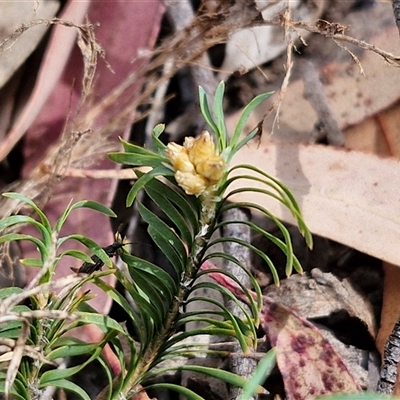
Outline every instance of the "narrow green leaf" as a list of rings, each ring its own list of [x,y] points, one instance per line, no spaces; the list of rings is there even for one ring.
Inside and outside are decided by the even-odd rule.
[[[200,85],[199,87],[199,103],[201,112],[205,120],[215,134],[218,134],[218,128],[212,116],[209,108],[207,96],[204,90]]]
[[[185,267],[187,257],[186,250],[178,236],[172,231],[168,225],[153,213],[140,202],[138,202],[137,205],[139,213],[145,222],[148,223],[148,232],[154,242],[168,259],[175,270],[178,276],[180,276]]]
[[[26,400],[30,398],[27,389],[27,385],[21,382],[17,379],[15,379],[12,387],[10,393],[12,396],[13,400],[14,400],[14,396],[16,400]],[[1,372],[0,373],[0,393],[5,393],[5,386],[6,374]]]
[[[7,234],[0,237],[0,243],[9,242],[9,241],[18,240],[25,240],[30,241],[36,245],[43,259],[47,258],[48,253],[47,248],[44,243],[40,240],[30,235],[21,234],[15,233],[9,233],[11,234]]]
[[[162,298],[162,288],[158,287],[157,281],[151,280],[151,276],[144,271],[136,270],[130,270],[132,279],[139,288],[144,292],[154,308],[158,310],[158,314],[160,314],[159,327],[161,327],[162,322],[165,318],[165,314],[168,310],[170,305],[166,300]]]
[[[84,262],[93,262],[93,261],[90,256],[83,252],[79,250],[67,250],[60,254],[60,258],[62,258],[65,256],[70,256],[81,260]]]
[[[153,128],[152,135],[157,138],[164,132],[165,128],[165,124],[158,124]]]
[[[205,400],[204,398],[198,395],[189,389],[179,385],[168,383],[156,383],[158,384],[153,384],[145,387],[144,390],[155,389],[162,389],[171,390],[176,392],[184,396],[189,400]]]
[[[127,313],[135,329],[139,336],[143,333],[143,325],[138,316],[133,311],[131,306],[124,296],[120,293],[114,288],[99,278],[96,274],[93,278],[93,283],[97,286],[108,296],[121,306],[123,310]],[[93,313],[86,311],[79,311],[87,315],[98,315],[93,322],[90,318],[86,318],[82,321],[85,323],[94,323],[95,325],[99,324],[104,325],[99,327],[103,332],[107,332],[107,329],[111,328],[115,330],[125,336],[129,335],[124,328],[117,322],[113,320],[111,327],[108,322],[106,326],[102,323],[104,322],[101,315]],[[86,303],[82,309],[85,310],[85,309],[89,310],[88,306]]]
[[[224,318],[224,313],[220,312],[207,310],[208,311],[200,312],[186,313],[181,316],[175,325],[177,327],[181,326],[185,326],[186,324],[191,322],[208,324],[210,327],[213,326],[219,329],[227,330],[232,328],[231,324],[223,320],[211,318],[210,315],[214,315],[220,318]],[[204,314],[204,316],[201,315]]]
[[[250,141],[256,136],[259,131],[259,129],[258,127],[254,129],[241,140],[240,141],[239,143],[235,145],[232,149],[228,158],[227,159],[227,163],[230,163],[231,159],[233,156],[235,154]]]
[[[253,341],[253,346],[256,346],[255,342],[257,335],[253,321],[249,313],[243,306],[241,303],[230,291],[223,287],[217,288],[218,285],[212,282],[209,286],[201,284],[196,285],[196,288],[207,287],[217,290],[234,302],[243,312],[245,316],[246,323],[234,316],[228,309],[217,302],[212,301],[208,298],[204,297],[194,297],[189,299],[188,302],[197,301],[209,302],[218,306],[223,310],[225,319],[230,322],[232,331],[234,331],[233,337],[237,339],[243,352],[247,354],[249,345],[248,344],[249,340]],[[211,286],[215,284],[215,288]]]
[[[67,206],[62,213],[55,224],[54,231],[59,233],[60,232],[62,227],[67,219],[71,211],[72,199],[71,199]]]
[[[243,165],[238,165],[231,168],[230,172],[241,168],[250,170],[264,177],[265,178],[264,183],[269,186],[274,188],[281,196],[282,200],[280,200],[290,211],[295,219],[298,225],[300,233],[304,236],[307,244],[312,249],[312,236],[305,223],[301,215],[301,211],[299,206],[295,198],[289,189],[281,182],[275,178],[254,166],[246,164],[241,164]],[[253,176],[250,176],[245,179],[255,180],[259,179]],[[224,185],[225,188],[230,185],[228,181]]]
[[[114,288],[107,284],[102,280],[95,277],[94,282],[97,286],[101,289],[118,304],[123,308],[128,315],[139,337],[141,343],[146,341],[151,332],[148,331],[149,326],[145,327],[141,318],[141,317],[134,312],[131,305],[125,298],[122,294],[121,294]],[[132,296],[132,292],[136,298],[137,294],[132,288],[132,283],[131,285],[123,275],[122,277],[118,271],[116,273],[118,279],[121,283],[128,291]],[[143,307],[141,311],[146,312],[150,309],[149,316],[150,316],[156,312],[151,308],[151,306],[145,299],[141,299],[142,302],[138,301],[138,305]],[[123,330],[124,335],[128,334]],[[133,299],[136,301],[140,299]],[[122,327],[118,328],[122,330]]]
[[[275,245],[287,256],[291,251],[292,247],[290,244],[289,246],[283,241],[274,235],[265,230],[261,228],[256,224],[250,221],[240,221],[241,224],[249,226],[255,233],[260,234]],[[293,266],[298,273],[302,272],[302,268],[300,263],[297,257],[293,253]],[[239,221],[230,220],[226,220],[216,225],[215,229],[219,229],[226,224],[237,224]],[[228,206],[223,208],[224,212],[228,209],[231,209],[230,205],[226,205]],[[231,204],[236,207],[236,202],[235,204]]]
[[[200,335],[221,336],[225,336],[229,338],[235,338],[235,332],[232,328],[230,329],[223,329],[212,326],[208,326],[206,327],[197,329],[193,329],[187,332],[179,333],[175,335],[165,343],[165,345],[161,350],[165,353],[161,353],[160,357],[163,357],[171,352],[173,352],[176,345],[187,338],[196,336]],[[147,374],[146,378],[153,376],[150,374],[154,371],[150,371],[148,376]],[[161,363],[160,359],[156,360]]]
[[[78,234],[72,234],[65,237],[59,239],[58,243],[58,247],[59,246],[68,240],[75,240],[81,243],[85,246],[103,262],[107,267],[111,268],[113,264],[110,258],[104,250],[94,241],[82,235]],[[76,254],[82,254],[80,252]]]
[[[0,288],[0,299],[6,298],[10,296],[10,295],[22,293],[23,291],[23,289],[18,287],[8,287],[4,288]]]
[[[49,233],[51,230],[51,226],[49,221],[45,215],[37,205],[32,200],[21,194],[13,192],[6,192],[8,193],[3,193],[3,196],[6,197],[20,200],[20,201],[29,205],[38,215],[40,219],[42,224]]]
[[[150,279],[157,281],[157,286],[161,287],[161,290],[163,294],[168,296],[168,301],[171,301],[176,294],[177,289],[177,285],[174,281],[170,275],[161,268],[150,262],[129,254],[123,253],[120,258],[127,264],[129,270],[132,269],[138,269],[145,272],[149,274]]]
[[[177,185],[172,187],[154,178],[146,187],[150,187],[159,193],[162,194],[181,211],[181,213],[188,221],[194,232],[197,232],[199,228],[199,214],[200,204],[199,200],[194,196],[186,196]]]
[[[235,130],[233,134],[230,142],[230,146],[234,149],[235,148],[241,134],[250,115],[254,110],[260,104],[273,94],[273,92],[269,92],[267,93],[261,94],[255,97],[244,109],[236,126]]]
[[[101,353],[101,347],[97,346],[96,356],[91,356],[88,360],[81,364],[71,367],[64,369],[57,369],[46,371],[41,375],[40,380],[39,387],[42,388],[46,386],[56,386],[55,382],[68,378],[76,374],[80,371]]]
[[[142,167],[140,166],[157,168],[162,167],[163,163],[167,163],[170,161],[166,158],[162,158],[158,155],[154,154],[148,155],[137,155],[133,153],[109,153],[107,157],[113,161],[113,162],[125,165],[130,165],[133,167]]]
[[[89,324],[93,324],[100,328],[104,333],[108,333],[110,330],[114,330],[121,334],[126,335],[126,331],[125,331],[120,324],[113,319],[107,316],[100,314],[89,313],[83,312],[76,312],[76,314],[80,320],[78,325],[85,324],[85,325]]]
[[[50,246],[51,242],[51,227],[49,231],[46,226],[30,217],[29,216],[13,215],[0,220],[0,232],[7,228],[14,225],[19,224],[28,224],[33,226],[37,228],[41,235],[46,246]]]
[[[12,326],[18,325],[18,328],[12,329],[11,323],[9,323],[0,330],[0,337],[4,339],[8,338],[9,339],[16,339],[20,336],[22,324],[20,323],[16,323]]]
[[[159,138],[162,133],[164,132],[165,128],[165,124],[158,124],[153,128],[152,135],[152,145],[153,147],[155,152],[160,155],[165,156],[165,151],[167,147]]]
[[[39,224],[36,220],[31,217],[22,215],[11,215],[11,216],[4,218],[0,220],[0,231],[2,231],[7,228],[14,225],[21,224],[29,224],[34,223]]]
[[[154,157],[160,159],[165,158],[163,159],[167,159],[165,157],[161,157],[153,151],[142,146],[137,145],[132,143],[130,143],[122,139],[120,139],[120,141],[124,148],[124,151],[127,153],[138,155],[139,157],[142,156]]]
[[[168,168],[164,166],[159,166],[150,171],[139,178],[132,187],[127,196],[126,204],[128,208],[132,205],[139,191],[149,182],[153,179],[158,176],[173,176],[174,172]]]
[[[40,268],[43,266],[43,262],[39,259],[31,258],[23,258],[25,259],[20,259],[21,264],[22,264],[25,266]]]
[[[203,366],[191,365],[185,365],[177,368],[178,370],[183,371],[188,371],[200,373],[213,377],[217,379],[225,382],[232,385],[243,388],[247,381],[248,380],[231,372],[218,368],[207,367]],[[257,393],[263,393],[266,391],[260,386],[257,387]]]
[[[126,276],[117,271],[116,274],[117,278],[127,291],[133,300],[136,304],[138,311],[141,315],[141,325],[148,323],[147,329],[143,329],[143,326],[138,325],[138,329],[141,329],[146,335],[146,340],[151,339],[151,337],[154,333],[154,329],[162,327],[164,317],[162,309],[156,307],[153,303],[151,296],[142,289],[136,282],[132,282],[126,278]],[[145,288],[148,288],[147,284]]]
[[[214,246],[220,243],[229,242],[234,242],[248,248],[252,252],[260,257],[264,261],[265,261],[268,266],[269,267],[274,279],[275,284],[279,284],[279,277],[276,269],[270,257],[253,245],[245,241],[235,238],[231,237],[227,238],[221,237],[212,241],[207,245],[210,247]],[[290,236],[289,239],[290,242]]]
[[[155,190],[151,186],[150,182],[145,188],[146,192],[149,196],[164,214],[168,217],[172,224],[176,226],[180,233],[182,240],[186,243],[188,247],[191,247],[193,239],[194,234],[192,229],[188,225],[184,217],[171,203],[165,193],[161,193]]]
[[[261,359],[256,368],[251,378],[247,381],[243,387],[243,391],[240,396],[239,400],[247,400],[252,399],[255,394],[259,393],[260,384],[261,386],[270,374],[276,364],[276,352],[274,348],[267,352],[265,356]]]
[[[44,385],[41,387],[52,386],[66,390],[74,393],[84,400],[91,400],[90,396],[79,386],[72,382],[68,380],[64,379],[58,379],[60,380],[56,380],[52,381],[49,385]]]
[[[71,210],[73,210],[81,208],[86,208],[91,209],[107,216],[115,218],[117,216],[113,210],[112,210],[108,207],[98,202],[89,200],[83,200],[76,203],[71,206]]]
[[[219,273],[224,275],[231,279],[242,289],[243,293],[247,296],[248,300],[248,304],[252,314],[258,325],[258,314],[262,308],[262,301],[261,290],[257,281],[251,273],[244,265],[240,263],[238,259],[226,253],[218,252],[209,252],[203,262],[207,261],[209,259],[220,258],[234,263],[243,269],[243,271],[249,276],[250,283],[257,295],[256,299],[253,298],[252,292],[245,287],[243,285],[235,276],[226,270],[217,268],[203,270],[198,273],[197,278],[203,275],[207,275],[213,273]]]
[[[214,111],[217,122],[218,131],[216,132],[218,141],[217,149],[220,153],[226,148],[228,139],[227,134],[224,115],[223,106],[223,100],[225,88],[225,84],[222,80],[218,85],[215,93],[214,100]]]
[[[54,360],[58,358],[63,358],[86,354],[91,354],[99,347],[98,343],[91,344],[83,343],[76,339],[73,340],[69,338],[69,344],[62,345],[61,347],[58,347],[51,351],[45,357],[50,360]]]

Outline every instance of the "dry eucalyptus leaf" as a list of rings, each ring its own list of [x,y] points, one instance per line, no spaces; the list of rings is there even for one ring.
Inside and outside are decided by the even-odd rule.
[[[221,68],[220,79],[226,78],[228,71],[233,72],[237,70],[249,70],[274,59],[286,50],[287,44],[285,40],[285,34],[283,26],[272,26],[264,25],[238,30],[231,35],[227,43],[225,51],[225,57]],[[309,21],[317,19],[321,14],[326,5],[325,1],[313,2],[305,2],[298,0],[294,0],[289,3],[278,1],[271,1],[266,5],[266,1],[255,1],[262,14],[264,20],[271,20],[276,19],[281,12],[289,5],[293,18]],[[294,40],[298,37],[293,33]]]
[[[400,81],[400,71],[397,66],[387,63],[380,57],[374,53],[365,51],[360,59],[365,75],[361,74],[358,66],[350,58],[347,63],[340,59],[323,66],[319,71],[321,80],[324,84],[323,88],[333,114],[341,129],[360,123],[365,119],[393,104],[399,99],[399,93],[397,89]],[[318,116],[312,105],[304,96],[304,83],[301,79],[292,82],[288,87],[281,106],[279,117],[279,127],[274,128],[276,133],[288,136],[288,132],[302,132],[308,134],[313,131],[318,121]],[[399,49],[398,29],[394,26],[390,26],[373,37],[369,41],[381,49],[397,54]],[[391,12],[390,4],[380,2],[379,7],[387,7],[389,12]],[[265,109],[260,111],[265,114]]]
[[[311,276],[303,275],[293,275],[281,281],[281,286],[270,285],[264,293],[275,300],[291,308],[304,318],[311,319],[327,317],[333,313],[343,310],[347,311],[350,316],[355,317],[362,321],[366,326],[372,338],[376,336],[376,326],[374,318],[372,306],[364,296],[355,290],[348,279],[340,280],[331,273],[324,273],[318,269],[312,269]]]
[[[1,6],[0,23],[0,43],[4,44],[0,50],[0,87],[2,87],[36,48],[48,28],[47,24],[41,24],[34,27],[30,28],[28,34],[23,34],[15,33],[16,30],[21,28],[22,24],[28,25],[32,20],[47,19],[54,17],[60,5],[59,0],[50,0],[37,2],[33,0],[31,1],[10,1],[2,2]]]
[[[69,28],[59,25],[54,28],[51,36],[35,82],[34,88],[22,110],[19,111],[18,115],[6,137],[0,145],[0,161],[7,155],[23,136],[27,130],[31,127],[60,78],[66,65],[76,39],[77,31],[75,28]],[[76,23],[82,22],[87,11],[89,2],[79,2],[71,1],[65,7],[60,17],[68,21],[72,20]],[[31,30],[36,29],[36,25],[20,36],[20,39],[30,35]],[[44,22],[37,26],[48,26]]]
[[[336,241],[375,257],[400,266],[400,249],[395,238],[400,236],[400,214],[399,210],[400,196],[400,161],[389,158],[381,158],[375,155],[317,145],[282,144],[261,142],[260,144],[253,141],[239,151],[234,158],[232,165],[245,164],[250,161],[252,165],[281,180],[293,193],[298,201],[307,225],[313,233]],[[287,209],[269,196],[250,192],[241,192],[231,198],[235,201],[250,201],[262,205],[279,218],[288,222],[294,222]],[[245,186],[263,188],[262,184],[252,181],[239,180],[232,185],[232,189]],[[240,169],[234,173],[241,173]]]

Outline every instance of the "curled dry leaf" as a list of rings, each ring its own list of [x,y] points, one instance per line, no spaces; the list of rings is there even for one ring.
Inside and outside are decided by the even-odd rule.
[[[278,366],[283,378],[287,400],[305,400],[332,393],[343,392],[349,393],[361,391],[361,387],[354,379],[342,359],[330,344],[315,326],[285,306],[276,302],[267,296],[263,296],[263,307],[261,311],[261,324],[272,346],[276,348]],[[228,289],[238,298],[247,303],[247,298],[237,284],[231,279],[220,273],[209,274],[219,283]],[[212,269],[213,265],[207,262],[202,265],[202,269]]]

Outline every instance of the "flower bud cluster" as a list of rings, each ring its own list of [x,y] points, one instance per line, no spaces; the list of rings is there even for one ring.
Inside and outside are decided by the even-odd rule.
[[[173,143],[169,143],[167,147],[166,153],[175,171],[175,178],[179,186],[181,186],[186,193],[190,195],[200,195],[211,188],[219,182],[223,176],[225,168],[225,161],[220,155],[216,154],[215,145],[208,131],[204,131],[198,138],[186,137],[183,146]]]

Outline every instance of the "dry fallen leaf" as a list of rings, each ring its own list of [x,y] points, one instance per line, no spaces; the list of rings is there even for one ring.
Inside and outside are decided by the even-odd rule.
[[[287,400],[305,400],[332,393],[348,393],[361,391],[361,387],[354,379],[342,359],[314,325],[295,313],[287,307],[275,301],[267,296],[263,296],[263,307],[261,311],[261,324],[271,344],[276,350],[278,368],[282,374]],[[220,273],[210,273],[211,277],[228,289],[237,297],[247,304],[248,300],[238,285],[231,279]],[[211,263],[205,262],[202,266],[203,270],[215,268]]]
[[[21,28],[22,23],[27,26],[33,20],[52,18],[60,7],[59,0],[52,0],[38,3],[30,2],[2,2],[1,6],[0,25],[0,89],[4,85],[35,49],[49,27],[45,24],[40,24],[30,29],[29,34],[25,35],[18,35],[15,31]]]
[[[234,157],[232,165],[245,164],[251,160],[252,165],[279,179],[292,191],[300,205],[305,221],[312,232],[319,235],[336,241],[383,260],[400,265],[400,248],[394,239],[400,235],[400,195],[398,189],[400,185],[400,161],[390,158],[381,158],[375,155],[318,145],[277,144],[263,141],[259,144],[254,142],[243,148]],[[235,201],[250,201],[262,205],[279,218],[288,222],[294,222],[287,209],[271,198],[258,193],[242,192],[231,197]],[[261,187],[257,182],[238,180],[231,188],[248,186]]]
[[[282,26],[270,26],[266,25],[242,29],[235,32],[230,36],[227,42],[224,59],[219,77],[220,79],[227,78],[228,74],[238,70],[245,71],[256,67],[274,59],[285,51],[287,46],[285,38],[284,30]],[[296,0],[289,3],[281,2],[272,2],[267,6],[264,1],[255,1],[262,14],[264,21],[270,21],[276,19],[279,14],[289,5],[292,17],[295,19],[302,19],[308,21],[318,19],[326,5],[323,1],[311,5],[302,1]],[[304,37],[309,36],[306,32]]]
[[[280,286],[271,285],[267,287],[263,293],[293,310],[302,317],[309,319],[323,318],[340,311],[344,310],[352,317],[358,318],[366,327],[372,338],[376,337],[376,324],[371,304],[363,294],[355,290],[349,279],[339,279],[331,273],[325,273],[316,268],[311,271],[311,274],[295,274],[281,281]]]

